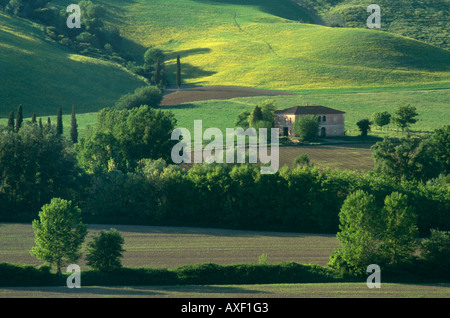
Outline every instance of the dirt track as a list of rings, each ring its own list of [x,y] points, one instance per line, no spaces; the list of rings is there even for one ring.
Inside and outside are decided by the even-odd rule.
[[[182,88],[179,90],[175,88],[166,89],[161,105],[162,106],[171,106],[189,102],[202,101],[216,99],[222,100],[227,99],[242,97],[264,96],[295,95],[291,93],[280,91],[256,89],[244,87],[222,86],[212,86],[208,87],[190,87]]]

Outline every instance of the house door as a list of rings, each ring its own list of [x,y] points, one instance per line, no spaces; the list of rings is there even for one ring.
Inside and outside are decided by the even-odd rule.
[[[288,136],[289,134],[289,128],[287,127],[283,127],[283,136]]]
[[[323,127],[321,129],[321,137],[326,137],[326,129],[327,128]]]

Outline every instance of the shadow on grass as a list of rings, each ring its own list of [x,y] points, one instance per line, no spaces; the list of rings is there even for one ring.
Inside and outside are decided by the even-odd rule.
[[[283,18],[289,20],[296,21],[300,21],[306,23],[313,23],[313,20],[308,12],[292,1],[284,0],[273,1],[273,0],[230,0],[197,0],[195,1],[206,3],[210,5],[214,3],[219,4],[251,6],[258,6],[260,10],[266,13]]]

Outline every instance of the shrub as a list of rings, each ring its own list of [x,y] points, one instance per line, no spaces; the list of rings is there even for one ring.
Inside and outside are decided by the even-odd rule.
[[[296,120],[294,128],[295,132],[295,133],[301,140],[306,141],[313,141],[317,139],[318,135],[319,125],[318,118],[315,116],[302,116]]]
[[[435,229],[431,229],[431,234],[429,238],[423,240],[420,245],[420,249],[421,253],[420,256],[428,270],[435,271],[439,272],[449,277],[450,277],[450,231],[440,231]]]
[[[147,105],[150,107],[155,108],[159,106],[162,100],[162,93],[160,89],[155,86],[146,86],[135,89],[134,93],[131,93],[124,95],[116,102],[115,107],[117,109],[131,109],[139,107],[142,105]]]
[[[110,272],[122,268],[121,259],[123,256],[124,249],[122,247],[124,243],[124,239],[116,229],[112,229],[108,232],[102,230],[98,235],[94,236],[92,241],[88,245],[88,253],[86,257],[88,266],[96,270]]]

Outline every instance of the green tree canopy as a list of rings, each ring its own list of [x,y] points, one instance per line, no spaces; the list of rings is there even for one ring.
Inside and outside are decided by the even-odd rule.
[[[0,197],[2,201],[0,209],[5,213],[11,213],[15,211],[26,212],[38,211],[44,204],[50,202],[51,198],[56,197],[73,198],[80,186],[80,177],[83,171],[78,168],[76,157],[70,142],[63,135],[58,135],[53,128],[42,128],[25,120],[19,132],[13,132],[6,130],[0,132]]]
[[[369,119],[363,119],[359,121],[358,120],[357,125],[361,133],[361,137],[362,135],[364,137],[368,135],[368,131],[370,131],[372,123]]]
[[[171,135],[176,125],[176,120],[173,113],[154,109],[146,105],[128,110],[104,109],[98,113],[97,126],[78,142],[75,148],[84,167],[93,167],[99,164],[108,171],[108,162],[112,159],[116,168],[124,172],[134,170],[140,159],[157,159],[161,158],[168,161],[171,160],[171,151],[176,142],[171,140]]]
[[[144,86],[139,88],[138,88],[132,93],[126,94],[119,98],[115,105],[115,109],[130,109],[139,107],[142,105],[147,105],[153,108],[157,108],[160,104],[162,100],[163,96],[161,91],[158,87],[154,86]]]
[[[301,140],[306,141],[313,141],[317,139],[318,135],[319,125],[318,118],[315,116],[310,115],[312,116],[302,116],[298,118],[295,122],[294,126],[295,134],[300,137]]]
[[[386,111],[382,111],[384,112],[377,112],[372,115],[372,119],[374,124],[382,129],[382,127],[387,125],[390,123],[391,119],[391,114]]]
[[[400,106],[395,112],[392,118],[392,122],[404,131],[406,130],[404,129],[409,129],[410,125],[411,125],[417,122],[417,118],[418,114],[415,107],[410,105],[405,105],[407,106]]]
[[[121,234],[116,229],[110,229],[110,231],[102,231],[93,237],[92,241],[88,243],[88,254],[86,255],[87,265],[96,270],[109,272],[122,268],[121,259],[125,250],[123,248],[124,240]]]
[[[417,231],[416,216],[413,209],[409,207],[407,197],[397,192],[392,193],[386,197],[382,207],[378,206],[374,196],[362,190],[358,190],[346,197],[339,214],[340,226],[337,236],[342,248],[333,253],[329,261],[329,266],[357,275],[363,275],[370,264],[376,264],[382,267],[408,263],[416,246]]]
[[[51,265],[56,265],[58,274],[61,274],[61,267],[68,262],[75,263],[81,257],[80,249],[87,233],[87,227],[81,222],[81,210],[77,207],[72,205],[72,201],[68,201],[58,198],[53,198],[49,204],[44,205],[39,213],[39,220],[33,220],[32,225],[35,230],[35,238],[36,246],[31,249],[30,253],[39,259],[44,261]]]

